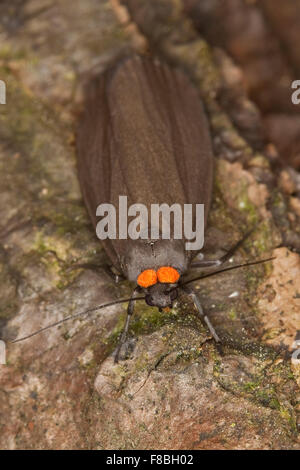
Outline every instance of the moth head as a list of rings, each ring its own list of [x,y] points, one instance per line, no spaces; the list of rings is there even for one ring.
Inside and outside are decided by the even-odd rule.
[[[150,269],[141,272],[137,280],[138,285],[144,289],[146,303],[150,306],[155,306],[160,309],[168,307],[172,307],[174,301],[178,295],[177,287],[180,275],[176,269],[168,266],[164,266],[159,268],[157,271]]]

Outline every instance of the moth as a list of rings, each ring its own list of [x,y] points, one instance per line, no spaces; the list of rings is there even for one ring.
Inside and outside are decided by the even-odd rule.
[[[119,221],[124,215],[119,206],[120,196],[126,197],[128,206],[143,204],[150,212],[153,204],[167,204],[170,208],[175,204],[179,207],[204,205],[203,222],[205,228],[212,197],[214,157],[208,120],[198,91],[184,72],[154,59],[135,56],[121,61],[90,82],[86,91],[83,114],[78,125],[77,146],[78,175],[84,201],[95,229],[98,223],[97,210],[100,204],[109,204],[116,208],[116,217]],[[111,265],[119,277],[125,278],[135,284],[130,298],[110,302],[70,316],[16,341],[20,341],[68,320],[128,300],[127,318],[115,355],[116,363],[121,349],[126,340],[135,302],[144,299],[148,305],[157,307],[161,310],[172,306],[180,290],[192,298],[199,315],[206,325],[215,341],[219,342],[220,338],[202,308],[198,294],[191,286],[193,281],[242,266],[247,266],[270,260],[256,261],[237,266],[231,266],[187,281],[183,278],[192,268],[219,267],[231,257],[249,235],[250,231],[220,259],[196,258],[200,251],[188,249],[184,230],[181,238],[175,237],[174,226],[170,221],[164,221],[169,224],[169,237],[164,237],[159,227],[155,239],[152,235],[151,227],[142,237],[129,238],[124,232],[113,238],[107,238],[101,241]],[[197,225],[193,218],[193,227]]]
[[[138,57],[133,57],[122,61],[92,82],[87,89],[84,114],[79,125],[77,142],[78,174],[84,200],[95,228],[97,224],[97,207],[102,203],[112,203],[117,209],[117,218],[121,217],[119,205],[119,195],[127,196],[128,205],[142,203],[150,212],[152,204],[180,205],[183,209],[185,204],[204,204],[204,224],[205,226],[211,202],[213,181],[213,151],[208,121],[198,91],[187,76],[181,71],[155,60]],[[220,341],[207,316],[203,313],[199,298],[194,290],[181,281],[191,267],[219,266],[231,256],[231,252],[219,260],[203,260],[192,263],[198,251],[186,249],[186,238],[174,239],[174,228],[170,227],[170,239],[163,239],[160,232],[159,238],[153,239],[149,230],[144,239],[119,238],[102,240],[103,245],[110,261],[119,274],[136,284],[128,305],[127,317],[120,343],[115,356],[117,361],[121,346],[125,342],[136,296],[142,292],[147,304],[161,309],[171,307],[178,294],[178,290],[182,289],[193,298],[196,307],[216,341]]]

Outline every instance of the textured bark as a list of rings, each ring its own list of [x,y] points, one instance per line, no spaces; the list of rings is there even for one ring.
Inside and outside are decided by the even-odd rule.
[[[299,366],[292,364],[293,344],[299,324],[300,232],[299,176],[289,168],[275,169],[276,153],[271,145],[264,146],[259,110],[248,98],[243,69],[236,66],[226,50],[201,37],[184,11],[183,2],[172,0],[125,0],[125,11],[116,1],[56,2],[44,9],[41,1],[18,2],[18,16],[8,9],[1,24],[0,78],[6,81],[8,92],[7,105],[1,106],[0,123],[0,293],[1,339],[20,337],[48,324],[89,307],[119,298],[127,297],[132,287],[126,282],[116,286],[101,269],[69,269],[75,263],[103,263],[105,256],[92,228],[79,191],[75,166],[74,130],[81,101],[82,78],[91,71],[100,70],[115,57],[135,50],[157,55],[186,71],[199,89],[205,104],[210,124],[216,159],[213,201],[206,238],[205,252],[215,257],[231,246],[251,226],[258,225],[250,238],[234,257],[235,263],[276,255],[273,263],[230,272],[196,283],[205,309],[223,340],[218,348],[196,316],[193,306],[182,297],[178,306],[167,314],[139,303],[132,324],[129,356],[117,365],[113,365],[112,354],[124,321],[126,305],[118,305],[47,331],[20,344],[7,344],[7,366],[0,366],[0,448],[95,449],[299,449]]]

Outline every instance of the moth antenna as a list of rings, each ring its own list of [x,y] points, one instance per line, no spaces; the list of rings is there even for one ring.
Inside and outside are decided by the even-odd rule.
[[[98,310],[121,303],[128,302],[131,300],[145,300],[145,297],[135,297],[134,299],[128,298],[110,302],[93,307],[86,310],[70,316],[46,326],[30,334],[15,340],[9,342],[11,343],[15,343],[23,341],[32,337],[51,328],[59,325],[65,322],[79,317],[83,315],[86,315]],[[225,272],[240,268],[261,264],[276,259],[276,257],[272,257],[266,259],[255,261],[229,267],[203,275],[185,282],[180,285],[186,285],[193,282],[219,274]]]
[[[276,257],[272,257],[266,259],[250,262],[238,265],[231,266],[214,272],[205,274],[196,278],[189,280],[181,284],[181,285],[185,285],[201,279],[207,278],[215,275],[218,274],[236,269],[260,264],[276,259]]]
[[[21,338],[10,341],[10,343],[16,343],[30,338],[38,334],[51,328],[59,325],[69,320],[77,318],[82,315],[89,314],[97,310],[103,309],[103,308],[130,301],[132,299],[130,298],[125,298],[127,299],[122,299],[115,301],[110,302],[94,307],[92,307],[86,310],[70,316],[51,324],[44,327],[28,335]],[[136,297],[132,300],[143,300],[146,298],[144,297]]]

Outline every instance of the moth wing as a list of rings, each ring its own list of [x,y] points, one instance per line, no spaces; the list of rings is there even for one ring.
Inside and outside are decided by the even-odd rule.
[[[127,195],[129,205],[142,202],[150,211],[151,204],[205,204],[205,219],[208,213],[211,198],[213,169],[213,158],[210,135],[206,116],[198,92],[184,73],[155,61],[136,57],[122,62],[91,85],[87,98],[85,115],[78,136],[78,156],[79,176],[85,201],[94,224],[96,226],[96,209],[99,204],[110,202],[118,209],[119,195]],[[118,267],[132,246],[138,242],[132,240],[104,240],[104,246],[113,263]]]
[[[86,90],[84,111],[78,127],[76,140],[77,148],[77,158],[78,174],[83,198],[94,226],[95,228],[97,224],[96,209],[100,203],[110,203],[111,171],[111,160],[114,154],[111,148],[112,133],[109,108],[106,89],[106,78],[103,74],[102,76],[95,78],[90,82]],[[106,252],[114,266],[121,271],[117,255],[110,240],[103,241]]]

